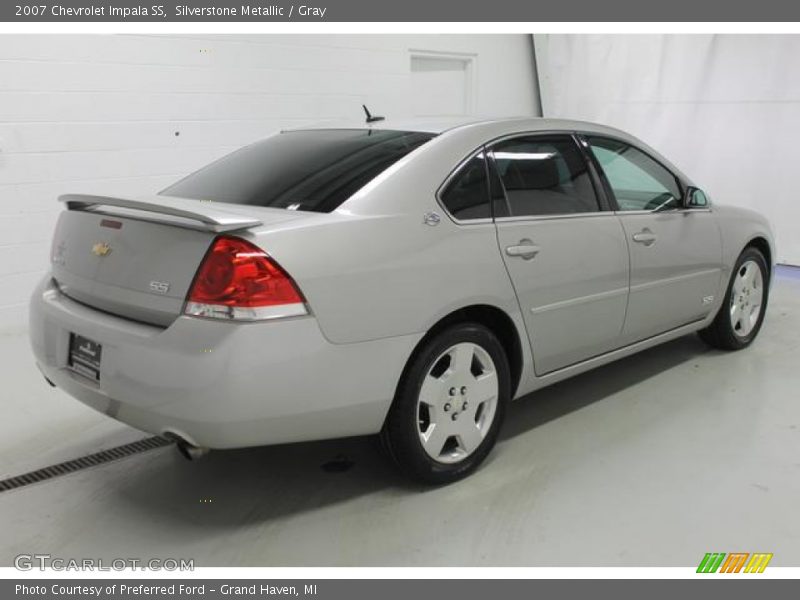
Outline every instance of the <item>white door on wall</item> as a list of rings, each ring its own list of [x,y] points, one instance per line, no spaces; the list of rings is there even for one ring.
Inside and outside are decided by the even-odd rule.
[[[466,115],[472,113],[473,96],[472,92],[473,80],[473,56],[411,52],[411,85],[412,111],[414,116],[451,116]]]

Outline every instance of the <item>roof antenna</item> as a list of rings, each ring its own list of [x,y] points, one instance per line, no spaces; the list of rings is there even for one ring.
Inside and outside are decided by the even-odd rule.
[[[366,105],[362,104],[363,109],[366,115],[366,123],[372,123],[382,121],[386,118],[382,116],[373,116],[370,112]]]

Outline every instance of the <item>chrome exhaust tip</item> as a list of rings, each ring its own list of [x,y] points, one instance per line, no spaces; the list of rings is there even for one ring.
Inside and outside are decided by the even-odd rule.
[[[180,454],[186,459],[190,461],[195,461],[200,459],[207,455],[211,451],[207,448],[194,446],[186,442],[178,442],[176,446]]]
[[[173,440],[178,451],[186,460],[193,461],[199,460],[205,456],[210,452],[210,448],[196,446],[179,435],[173,432],[165,432],[164,437]]]

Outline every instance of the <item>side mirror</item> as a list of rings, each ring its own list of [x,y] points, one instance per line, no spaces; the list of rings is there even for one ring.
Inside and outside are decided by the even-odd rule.
[[[694,187],[689,187],[687,190],[684,205],[686,209],[706,208],[710,205],[710,201],[704,192],[698,188]]]

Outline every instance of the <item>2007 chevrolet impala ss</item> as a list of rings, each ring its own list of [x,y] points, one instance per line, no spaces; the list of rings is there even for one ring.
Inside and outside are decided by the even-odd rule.
[[[31,307],[31,342],[38,364],[49,381],[95,409],[142,430],[174,437],[185,452],[379,433],[387,452],[409,475],[431,482],[450,482],[474,470],[495,444],[507,402],[544,386],[693,331],[715,347],[734,350],[748,346],[759,332],[766,308],[774,254],[770,225],[755,212],[714,204],[694,183],[654,150],[622,131],[588,123],[543,119],[435,123],[417,122],[285,131],[228,155],[149,198],[66,195],[52,246],[52,270],[35,291]]]

